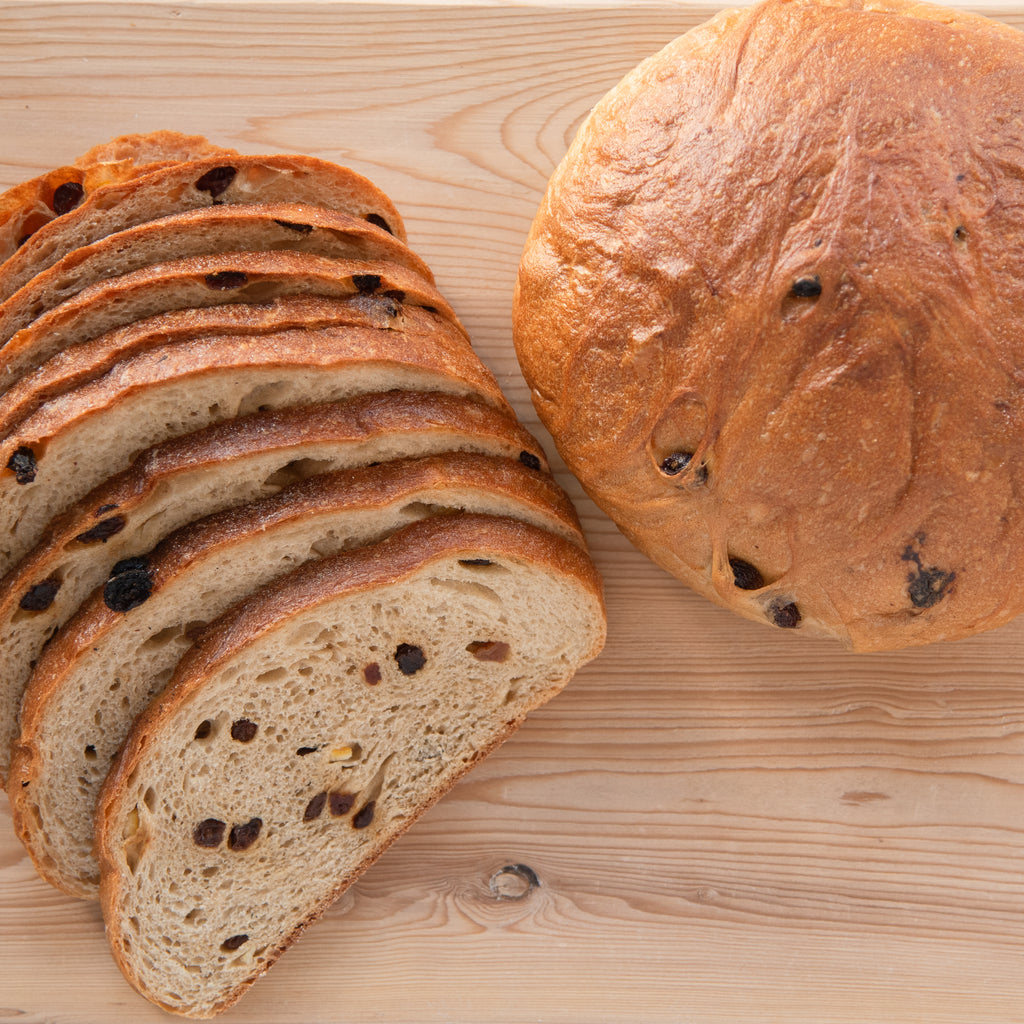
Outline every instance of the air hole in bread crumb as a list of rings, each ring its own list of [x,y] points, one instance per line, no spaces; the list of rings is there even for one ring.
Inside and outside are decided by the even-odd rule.
[[[213,724],[211,720],[207,719],[199,723],[194,734],[194,739],[199,740],[203,740],[208,738],[212,735],[213,729]]]
[[[85,747],[84,754],[86,760],[93,761],[97,760],[97,753],[94,745],[90,744]]]

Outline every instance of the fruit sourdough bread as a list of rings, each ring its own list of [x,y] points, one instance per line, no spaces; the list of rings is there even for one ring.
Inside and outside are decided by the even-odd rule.
[[[336,209],[370,223],[406,241],[405,227],[391,200],[365,177],[333,163],[299,155],[241,156],[231,151],[219,152],[194,160],[180,161],[90,192],[76,206],[42,226],[6,259],[0,279],[0,298],[4,299],[72,250],[89,245],[106,236],[167,215],[214,205],[257,203],[305,204]]]
[[[718,15],[638,66],[594,108],[553,177],[524,250],[514,315],[516,347],[538,410],[572,473],[639,548],[705,596],[753,620],[791,631],[827,635],[858,649],[885,649],[960,637],[1003,624],[1024,610],[1024,461],[1024,334],[1022,330],[1024,161],[1018,130],[1024,103],[1024,34],[976,15],[900,0],[770,0]]]
[[[366,294],[393,299],[439,313],[469,338],[454,311],[437,289],[416,273],[391,261],[333,260],[307,253],[269,251],[201,256],[154,265],[90,286],[47,312],[12,337],[0,350],[0,389],[7,389],[53,356],[101,334],[166,311],[236,303],[261,303],[285,295],[313,295],[337,299]]]
[[[402,331],[325,325],[313,330],[296,329],[254,337],[244,335],[207,338],[183,342],[138,355],[114,367],[107,375],[55,398],[17,426],[0,445],[0,533],[0,571],[5,571],[37,542],[48,519],[66,509],[104,479],[123,470],[142,449],[215,423],[260,410],[342,400],[362,393],[395,390],[436,391],[476,398],[504,411],[510,411],[497,383],[457,331],[436,314],[410,307]]]
[[[510,416],[472,400],[436,393],[395,392],[365,395],[343,403],[259,413],[226,422],[148,449],[123,473],[101,485],[49,525],[39,544],[0,583],[0,778],[7,779],[11,746],[18,733],[18,713],[26,683],[45,645],[95,588],[102,586],[116,562],[145,554],[167,535],[195,519],[268,496],[316,474],[449,452],[472,452],[517,461],[537,477],[550,475],[540,444]]]
[[[30,280],[0,305],[0,345],[47,311],[91,285],[153,265],[197,256],[235,252],[297,251],[337,260],[388,261],[419,275],[426,284],[433,284],[433,276],[423,260],[390,234],[364,220],[324,208],[290,204],[261,204],[211,207],[149,221],[70,252],[47,269]]]
[[[200,628],[241,600],[307,560],[374,543],[415,520],[459,511],[510,517],[560,535],[581,547],[585,546],[571,504],[551,478],[532,472],[516,460],[461,453],[399,461],[311,478],[269,498],[191,524],[168,537],[149,555],[119,561],[107,582],[89,597],[42,655],[23,700],[20,737],[13,750],[9,789],[16,830],[44,879],[74,896],[96,898],[100,876],[94,850],[96,799],[106,773],[137,715],[155,698]],[[503,662],[508,655],[504,642],[482,645],[472,653],[478,660]]]
[[[75,209],[96,189],[118,184],[168,166],[216,155],[221,163],[237,155],[235,151],[210,144],[205,138],[165,131],[142,135],[124,136],[93,148],[70,165],[55,169],[13,187],[0,194],[0,263],[10,260],[19,250],[27,246],[31,237],[47,224]],[[11,283],[15,289],[21,285],[12,278]],[[0,285],[0,295],[6,296],[4,287]]]
[[[512,520],[457,514],[415,522],[379,545],[309,563],[233,609],[205,630],[179,664],[167,689],[138,719],[102,793],[97,822],[102,904],[110,948],[126,977],[146,998],[175,1013],[207,1018],[234,1002],[326,907],[464,773],[518,729],[527,713],[556,694],[579,666],[598,653],[605,633],[599,581],[582,549],[558,536]],[[479,658],[485,648],[503,659]]]

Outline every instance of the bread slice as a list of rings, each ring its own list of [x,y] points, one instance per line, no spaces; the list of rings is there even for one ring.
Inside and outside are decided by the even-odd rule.
[[[27,282],[0,305],[0,345],[45,312],[93,284],[155,264],[202,255],[235,252],[278,250],[305,252],[332,259],[385,260],[412,271],[433,285],[433,275],[422,259],[387,232],[366,221],[321,207],[279,203],[209,207],[165,217],[126,229],[72,251]]]
[[[417,522],[378,545],[308,564],[236,607],[207,629],[180,663],[165,693],[139,718],[102,792],[97,819],[102,905],[110,948],[127,979],[147,998],[171,1012],[205,1019],[230,1006],[305,928],[462,775],[520,727],[527,713],[555,695],[581,665],[600,651],[605,627],[598,577],[583,550],[560,537],[511,520],[459,514]],[[500,650],[505,660],[480,660],[483,649]]]
[[[297,327],[312,329],[327,325],[403,330],[407,323],[404,304],[386,296],[357,294],[343,298],[326,298],[318,296],[289,296],[258,304],[229,304],[172,311],[145,318],[59,352],[0,396],[0,438],[5,437],[21,422],[52,399],[105,374],[119,362],[167,344],[200,338],[242,333],[257,336]]]
[[[402,220],[390,199],[366,178],[349,169],[311,157],[295,155],[269,155],[243,156],[214,147],[212,153],[195,160],[178,161],[90,192],[77,207],[38,229],[5,263],[0,278],[0,300],[5,299],[66,254],[126,228],[175,213],[214,205],[248,203],[298,203],[337,209],[382,228],[404,242],[407,238]]]
[[[0,194],[0,263],[7,261],[43,226],[75,209],[96,189],[121,183],[176,163],[216,156],[219,163],[237,156],[236,151],[212,145],[205,138],[164,131],[149,134],[124,136],[93,148],[69,165],[52,170],[13,187]]]
[[[98,791],[133,722],[159,692],[199,628],[263,586],[306,561],[374,543],[415,520],[453,512],[473,512],[514,518],[553,532],[582,547],[584,543],[571,503],[551,478],[533,473],[516,460],[461,453],[394,462],[311,478],[272,497],[195,522],[171,535],[149,555],[120,562],[107,582],[92,594],[43,654],[24,696],[20,739],[13,749],[9,791],[16,830],[44,879],[74,896],[97,898],[99,873],[94,851],[94,820]],[[484,646],[476,652],[477,659],[504,661],[505,648]]]
[[[43,647],[120,560],[144,554],[168,534],[195,519],[274,494],[313,475],[395,459],[423,457],[444,452],[472,452],[517,460],[536,475],[550,475],[541,445],[510,416],[472,400],[435,393],[395,392],[365,395],[343,403],[264,412],[219,424],[145,451],[127,471],[101,485],[49,525],[38,546],[0,581],[0,754],[0,778],[7,778],[11,745],[18,732],[17,717],[25,685]]]
[[[463,336],[438,315],[410,307],[403,331],[324,325],[315,330],[294,329],[257,337],[225,336],[182,342],[142,354],[119,364],[105,376],[52,400],[16,428],[0,445],[0,567],[4,572],[35,544],[47,522],[107,478],[123,470],[140,451],[173,437],[259,410],[341,400],[363,393],[393,390],[439,391],[478,399],[504,411],[511,411],[496,381],[464,341]]]
[[[440,313],[468,338],[453,309],[433,286],[415,272],[390,261],[333,260],[313,254],[283,251],[265,251],[201,256],[154,265],[92,285],[47,312],[0,347],[0,390],[4,390],[63,350],[146,317],[172,310],[235,303],[260,303],[285,295],[315,295],[334,298],[365,294],[381,295]]]

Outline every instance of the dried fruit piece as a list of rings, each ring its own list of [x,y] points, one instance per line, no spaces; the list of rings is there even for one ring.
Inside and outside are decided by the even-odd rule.
[[[226,827],[226,823],[217,819],[210,818],[199,822],[193,830],[193,839],[196,845],[207,848],[216,848],[223,840]]]
[[[205,275],[204,281],[211,289],[224,291],[236,289],[245,285],[248,281],[248,276],[242,271],[222,271]]]
[[[23,595],[19,603],[20,608],[27,611],[44,611],[51,606],[61,586],[60,581],[50,578],[34,585]]]
[[[91,543],[104,542],[122,531],[127,523],[123,516],[112,516],[79,535],[74,539],[83,543]]]
[[[17,484],[27,484],[34,481],[37,471],[37,463],[33,450],[26,446],[20,446],[10,457],[7,463],[7,468],[14,471]]]
[[[212,722],[209,720],[204,720],[197,727],[194,734],[194,739],[204,739],[210,736],[212,729]]]
[[[365,217],[366,221],[384,230],[393,236],[394,232],[384,218],[374,212]]]
[[[303,816],[303,821],[309,821],[317,819],[321,814],[327,800],[327,792],[321,792],[314,796],[308,803],[305,809]]]
[[[376,685],[381,681],[382,675],[380,667],[378,663],[374,662],[363,667],[363,675],[365,682],[369,685]]]
[[[354,794],[336,791],[329,794],[329,806],[330,814],[335,817],[340,817],[348,814],[354,804],[355,798]]]
[[[371,293],[380,287],[381,279],[378,275],[365,274],[367,275],[354,275],[352,279],[353,284],[360,293],[367,294]]]
[[[220,196],[232,183],[237,173],[237,169],[232,166],[221,166],[212,169],[200,177],[195,183],[196,189],[207,193],[213,198]]]
[[[79,182],[69,181],[57,187],[54,193],[51,205],[56,214],[61,215],[68,213],[80,204],[85,195],[85,189]]]
[[[765,580],[758,569],[746,561],[736,558],[729,558],[729,564],[734,576],[734,583],[737,588],[745,590],[756,590],[762,588],[765,584]]]
[[[530,470],[540,470],[542,465],[538,456],[525,450],[520,452],[519,461]]]
[[[801,277],[793,282],[791,293],[795,298],[818,298],[822,293],[822,285],[819,275]]]
[[[262,819],[256,817],[246,823],[233,826],[228,837],[228,848],[235,851],[244,851],[253,845],[259,837],[263,824]]]
[[[768,615],[772,622],[780,628],[791,629],[796,628],[802,619],[797,604],[779,599],[771,603],[768,608]]]
[[[106,606],[115,612],[127,612],[145,602],[152,595],[153,582],[148,563],[144,558],[136,557],[121,560],[113,567],[110,578],[104,586],[103,595]]]
[[[414,645],[403,643],[398,645],[394,657],[401,672],[407,676],[415,674],[426,664],[426,659],[422,649]]]
[[[240,719],[232,723],[230,734],[233,739],[240,742],[247,743],[254,739],[258,730],[258,726],[253,722],[247,719]]]
[[[239,934],[227,938],[222,944],[221,949],[225,951],[232,951],[236,950],[249,940],[248,934]]]
[[[375,806],[375,801],[370,801],[356,813],[352,820],[352,826],[357,829],[363,829],[370,825],[374,818]]]

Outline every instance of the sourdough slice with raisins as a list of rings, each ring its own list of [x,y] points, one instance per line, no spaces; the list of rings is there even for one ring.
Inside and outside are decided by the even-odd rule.
[[[433,284],[433,275],[421,258],[386,231],[362,219],[321,207],[279,203],[209,207],[164,217],[107,236],[87,246],[73,250],[0,303],[0,345],[49,310],[94,284],[153,265],[198,256],[236,252],[297,251],[337,260],[387,260],[419,275],[426,284]]]
[[[579,667],[600,652],[606,630],[599,580],[587,555],[575,544],[524,523],[467,514],[432,518],[407,527],[380,544],[309,563],[238,605],[207,629],[183,658],[164,694],[139,717],[102,791],[97,818],[102,904],[108,941],[125,976],[144,996],[170,1012],[206,1019],[234,1003],[312,921],[467,771],[513,733],[529,712],[555,695]],[[503,644],[504,660],[480,659],[478,651]]]
[[[134,721],[165,684],[198,628],[256,590],[308,560],[375,543],[413,521],[454,512],[473,512],[514,518],[558,534],[580,546],[585,546],[571,503],[552,479],[527,470],[520,461],[462,453],[394,462],[316,477],[290,487],[276,496],[204,519],[170,535],[150,555],[120,561],[105,584],[91,595],[45,651],[26,690],[21,715],[21,734],[13,750],[9,788],[16,830],[43,878],[71,895],[94,899],[98,894],[99,873],[93,846],[96,798],[111,763]],[[472,652],[479,661],[503,662],[508,647],[500,640]]]
[[[120,184],[181,162],[215,157],[218,164],[237,157],[236,151],[212,145],[205,138],[164,131],[149,134],[123,136],[95,147],[75,160],[74,164],[49,171],[0,193],[0,280],[5,279],[14,262],[12,257],[21,250],[29,250],[32,236],[55,219],[69,214],[88,200],[95,190]],[[15,288],[20,286],[13,275],[10,279]]]
[[[106,478],[123,470],[140,451],[176,436],[255,411],[342,400],[362,393],[395,390],[435,391],[476,398],[506,412],[511,411],[496,381],[456,329],[437,314],[410,306],[402,331],[326,325],[311,330],[297,329],[255,337],[236,335],[199,339],[165,346],[119,363],[106,375],[54,399],[23,422],[0,445],[0,569],[5,571],[37,542],[48,520],[70,506]]]
[[[48,527],[38,546],[0,582],[0,705],[0,778],[7,779],[11,745],[18,733],[18,712],[26,683],[43,648],[93,590],[103,584],[116,562],[145,554],[169,533],[203,516],[278,493],[286,487],[317,474],[405,458],[423,457],[446,452],[471,452],[517,460],[535,475],[550,476],[541,445],[510,416],[469,399],[435,393],[390,392],[366,395],[341,403],[260,413],[222,423],[145,451],[127,471],[101,485]]]
[[[354,260],[330,259],[310,253],[283,251],[267,251],[205,255],[157,264],[96,283],[42,315],[0,347],[0,391],[6,390],[57,354],[111,331],[165,311],[239,303],[256,304],[289,295],[309,295],[338,298],[366,295],[392,299],[438,313],[462,333],[468,345],[468,335],[444,297],[419,274],[390,260]]]
[[[302,155],[264,155],[244,156],[210,146],[200,159],[179,161],[87,193],[79,205],[36,230],[0,267],[0,299],[4,299],[71,251],[138,224],[201,207],[255,203],[298,203],[335,209],[379,227],[404,242],[407,238],[401,217],[388,196],[362,175],[330,162]]]

